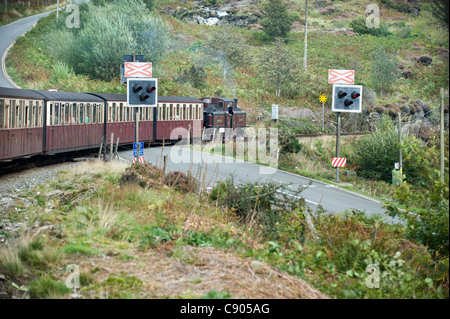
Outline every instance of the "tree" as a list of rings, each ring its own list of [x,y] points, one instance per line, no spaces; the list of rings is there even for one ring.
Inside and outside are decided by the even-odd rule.
[[[239,67],[247,65],[250,61],[248,45],[246,39],[237,31],[230,27],[225,27],[221,28],[217,28],[206,41],[206,51],[209,56],[217,59],[223,71],[223,78],[225,79],[228,72],[233,67]]]
[[[281,40],[277,39],[274,46],[269,47],[263,51],[259,58],[260,70],[260,75],[270,86],[274,86],[276,91],[276,96],[280,97],[282,88],[295,87],[299,85],[300,74],[298,67],[300,64],[298,60],[292,55]]]
[[[157,16],[150,13],[142,0],[130,0],[126,1],[118,1],[102,6],[97,6],[90,2],[83,10],[83,21],[82,28],[78,31],[73,31],[73,39],[70,46],[64,43],[49,42],[60,47],[54,49],[61,57],[64,49],[67,57],[73,57],[70,64],[76,72],[88,75],[92,78],[106,80],[119,76],[120,65],[123,61],[123,55],[132,53],[143,54],[146,60],[156,64],[160,61],[168,49],[169,41],[169,27]],[[63,32],[61,38],[68,38],[67,34]]]
[[[448,30],[449,24],[449,1],[447,0],[432,0],[431,5],[431,11],[434,16],[445,24]]]
[[[291,27],[293,21],[291,16],[288,14],[287,7],[281,0],[269,0],[263,5],[262,12],[264,17],[261,22],[261,24],[264,29],[265,34],[273,41],[277,38],[285,38],[290,31]]]
[[[396,82],[398,78],[398,64],[396,56],[388,54],[384,49],[379,48],[375,54],[373,59],[372,66],[371,75],[372,85],[377,91],[379,93],[383,94],[391,91],[393,86]]]

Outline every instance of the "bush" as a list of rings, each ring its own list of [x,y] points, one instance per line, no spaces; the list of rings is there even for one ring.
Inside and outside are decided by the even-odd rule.
[[[70,289],[63,283],[47,277],[43,277],[38,279],[31,282],[29,289],[30,297],[33,298],[40,298],[38,299],[47,298],[54,298],[69,293]]]
[[[372,61],[371,78],[372,85],[380,94],[386,93],[391,91],[398,78],[398,64],[396,56],[388,54],[384,49],[379,48],[375,54]]]
[[[251,183],[235,185],[233,178],[222,182],[211,191],[210,200],[228,209],[235,214],[239,218],[241,222],[250,227],[258,225],[264,236],[271,240],[282,240],[288,242],[291,240],[303,240],[305,234],[303,213],[307,208],[304,200],[292,200],[296,195],[298,199],[301,191],[296,192],[286,188],[286,186],[274,183]],[[292,197],[285,195],[288,191],[294,196]]]
[[[146,61],[151,61],[155,66],[167,52],[169,40],[168,35],[169,26],[156,16],[150,13],[145,3],[139,0],[131,0],[129,1],[117,1],[109,4],[97,5],[93,3],[84,4],[80,6],[80,29],[67,30],[64,23],[65,19],[59,19],[54,28],[46,37],[47,46],[53,57],[67,63],[78,73],[85,74],[95,79],[108,80],[119,77],[119,69],[123,61],[123,55],[133,53],[143,54]]]
[[[379,28],[368,28],[366,24],[366,19],[364,18],[357,18],[359,19],[352,20],[350,23],[350,27],[353,28],[353,31],[360,35],[365,34],[367,34],[380,37],[385,37],[390,35],[390,33],[387,26],[385,22],[382,21]]]
[[[394,167],[394,163],[398,161],[399,152],[398,137],[398,132],[393,123],[387,115],[383,115],[381,121],[377,124],[373,133],[365,136],[355,142],[352,157],[356,165],[360,170],[359,175],[363,177],[379,179],[386,181],[391,181],[391,171]]]
[[[427,246],[435,261],[449,257],[449,209],[448,138],[447,133],[446,166],[444,182],[440,181],[438,170],[436,169],[438,162],[431,159],[437,159],[436,148],[422,145],[422,142],[416,139],[405,146],[405,160],[413,158],[416,163],[416,184],[414,188],[410,185],[405,183],[398,188],[395,194],[396,201],[400,204],[402,209],[400,209],[389,202],[387,206],[389,211],[392,216],[399,216],[407,221],[407,236],[412,240]]]

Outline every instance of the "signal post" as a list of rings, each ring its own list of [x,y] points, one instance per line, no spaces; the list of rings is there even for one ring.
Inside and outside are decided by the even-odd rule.
[[[135,141],[133,149],[134,149],[134,161],[144,162],[143,153],[143,149],[141,150],[143,143],[139,143],[139,125],[140,107],[156,107],[158,98],[157,91],[157,78],[151,78],[152,74],[152,64],[147,62],[124,62],[124,74],[126,79],[127,89],[127,107],[135,107]]]
[[[362,85],[353,85],[354,81],[354,70],[329,70],[329,75],[328,82],[333,84],[332,101],[332,111],[337,113],[336,145],[336,157],[332,159],[332,166],[336,167],[336,182],[339,183],[339,167],[345,167],[346,163],[346,158],[339,158],[340,148],[340,112],[349,112],[360,113],[362,105]]]

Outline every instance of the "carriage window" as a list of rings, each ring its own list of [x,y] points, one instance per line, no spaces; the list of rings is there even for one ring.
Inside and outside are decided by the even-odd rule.
[[[36,126],[35,123],[35,107],[33,105],[33,101],[29,101],[29,107],[28,105],[29,111],[29,126],[32,127]]]
[[[180,119],[179,112],[179,104],[177,104],[175,108],[175,119],[178,120]]]
[[[203,117],[203,104],[199,104],[199,119],[201,119],[202,121]]]
[[[52,108],[51,115],[51,125],[57,125],[58,123],[59,109],[59,105],[58,103],[54,103]]]
[[[75,103],[72,104],[71,124],[75,125],[76,124],[77,124],[78,115],[77,112],[77,104]]]
[[[93,124],[97,123],[98,111],[97,104],[94,103],[92,106],[92,122]]]
[[[33,108],[34,118],[34,126],[36,127],[40,126],[39,115],[39,102],[35,102],[35,104]]]
[[[218,106],[222,109],[223,109],[224,103],[223,101],[219,101],[218,104]]]
[[[118,113],[119,111],[118,117],[118,121],[121,122],[123,121],[123,115],[124,117],[123,110],[123,103],[121,103],[119,104]]]
[[[24,126],[23,111],[23,105],[24,101],[19,101],[19,105],[16,106],[16,110],[17,122],[16,121],[17,128],[20,128]]]
[[[5,109],[4,104],[4,100],[2,99],[0,99],[0,129],[3,128],[7,127],[6,126],[4,122],[5,121],[5,117],[4,113]]]
[[[68,103],[64,104],[61,104],[61,113],[62,119],[61,124],[69,125],[70,123],[70,108]]]
[[[114,122],[116,121],[116,103],[112,103],[112,114],[111,121]]]
[[[31,122],[30,118],[31,112],[29,111],[29,107],[27,106],[25,106],[24,113],[24,123],[25,127],[29,127],[31,126]]]
[[[86,105],[86,111],[85,116],[86,122],[84,123],[88,124],[91,123],[92,119],[92,112],[91,105],[92,104],[88,103]]]
[[[78,108],[79,112],[78,111],[79,124],[83,124],[85,123],[84,114],[84,104],[82,103],[80,103]]]

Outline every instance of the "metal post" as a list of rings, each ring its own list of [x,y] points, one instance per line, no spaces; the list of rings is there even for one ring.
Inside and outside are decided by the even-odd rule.
[[[324,103],[322,103],[322,131],[324,131]]]
[[[340,149],[340,112],[337,112],[337,125],[336,142],[336,157],[339,157]],[[336,170],[336,182],[339,183],[339,168],[337,165]]]
[[[398,181],[399,185],[402,183],[402,151],[401,144],[402,140],[401,127],[401,113],[398,113],[398,138],[400,147],[399,148],[399,165],[400,177],[400,181]]]
[[[57,0],[57,20],[59,17],[59,0]]]
[[[445,89],[441,88],[440,93],[440,179],[443,183],[444,181],[444,90]]]
[[[304,71],[306,74],[307,70],[307,32],[308,14],[308,0],[306,0],[305,5],[305,31],[304,48]]]
[[[135,107],[135,139],[137,150],[137,162],[139,162],[140,157],[140,153],[139,136],[139,108],[137,107]]]

